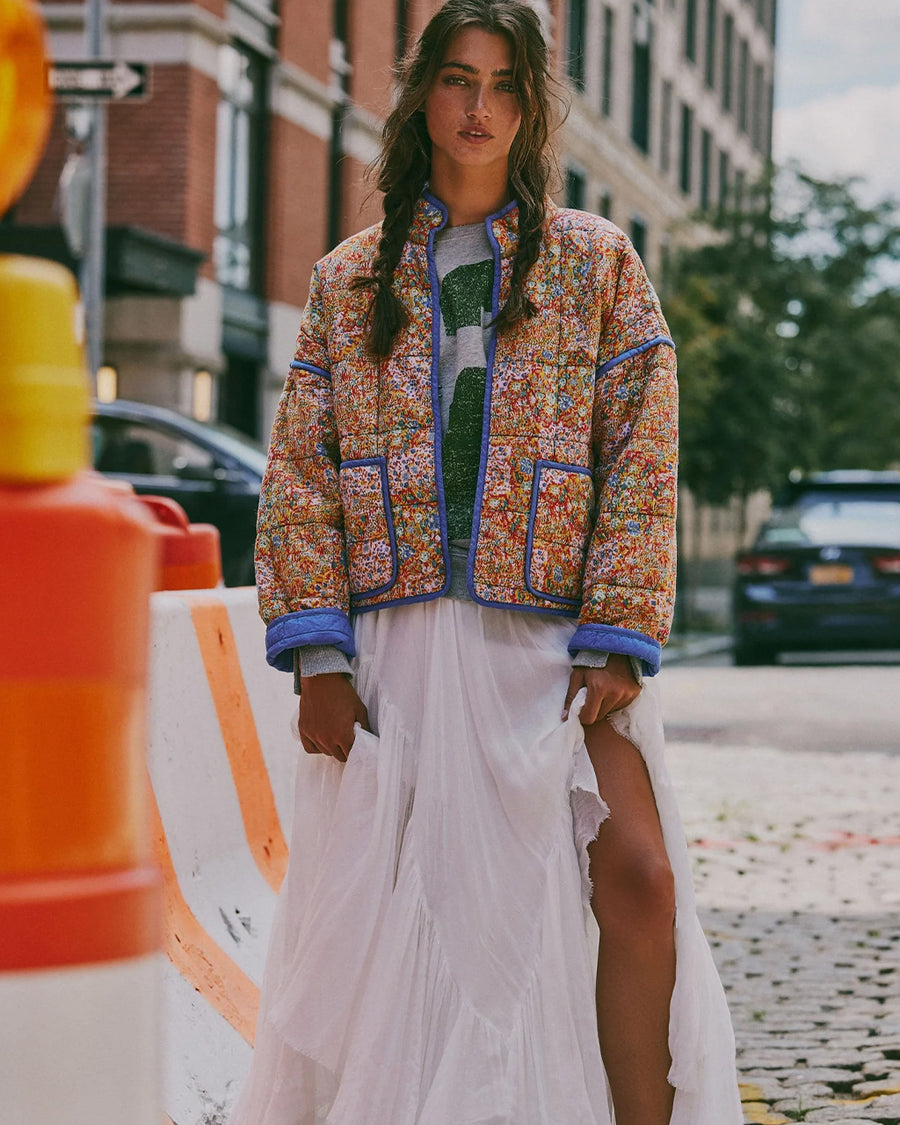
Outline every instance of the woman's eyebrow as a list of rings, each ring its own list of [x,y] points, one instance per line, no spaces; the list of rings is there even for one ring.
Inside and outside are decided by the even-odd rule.
[[[443,63],[439,69],[452,68],[456,68],[473,75],[480,73],[478,69],[470,64],[463,63],[458,61],[451,60]],[[510,77],[513,73],[512,69],[500,69],[492,72],[491,77]]]

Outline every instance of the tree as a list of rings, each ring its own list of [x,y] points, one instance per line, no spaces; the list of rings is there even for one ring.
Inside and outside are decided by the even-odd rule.
[[[718,217],[705,244],[681,252],[666,284],[665,307],[678,349],[682,396],[682,478],[699,502],[719,504],[780,483],[792,468],[807,470],[841,467],[881,468],[900,461],[900,288],[891,285],[890,263],[900,257],[900,227],[896,203],[863,204],[855,181],[823,182],[791,169],[760,185],[755,198],[776,203]]]

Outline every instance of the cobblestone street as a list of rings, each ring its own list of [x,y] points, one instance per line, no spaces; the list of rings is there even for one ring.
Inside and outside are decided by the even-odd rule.
[[[766,1125],[791,1122],[900,1125],[900,848],[900,755],[864,750],[791,750],[769,745],[728,745],[705,735],[702,722],[691,742],[680,732],[669,742],[669,759],[691,848],[701,915],[728,993],[735,1026],[745,1122]],[[735,677],[743,675],[751,691],[753,670],[709,669],[702,673],[712,696],[734,700]],[[667,671],[666,697],[680,697],[698,675],[687,668]],[[782,669],[809,705],[803,681],[816,673],[808,669]],[[872,690],[895,669],[857,669]],[[867,745],[842,718],[848,744]]]

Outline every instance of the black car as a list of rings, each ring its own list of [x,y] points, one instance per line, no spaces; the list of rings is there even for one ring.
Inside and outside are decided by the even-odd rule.
[[[94,467],[105,475],[130,482],[138,493],[168,496],[183,506],[192,522],[212,523],[220,530],[224,581],[231,586],[255,584],[253,562],[256,517],[261,483],[266,461],[265,450],[240,432],[218,424],[203,424],[171,410],[134,402],[118,401],[93,405],[92,435]]]
[[[769,520],[762,527],[752,549],[737,555],[734,597],[734,662],[740,665],[772,663],[780,652],[795,650],[900,649],[900,472],[834,471],[792,480],[776,498]]]

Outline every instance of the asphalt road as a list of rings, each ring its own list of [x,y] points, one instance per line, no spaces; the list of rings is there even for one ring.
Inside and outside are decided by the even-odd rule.
[[[660,680],[668,741],[723,746],[842,752],[869,751],[900,755],[900,655],[880,657],[881,663],[842,663],[837,655],[817,657],[818,663],[785,663],[770,667],[738,668],[730,666],[730,656],[722,654],[664,668]]]

